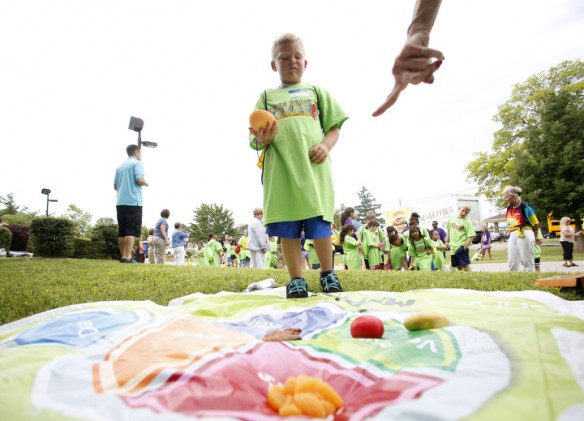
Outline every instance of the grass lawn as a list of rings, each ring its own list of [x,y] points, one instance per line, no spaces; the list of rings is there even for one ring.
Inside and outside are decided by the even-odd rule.
[[[176,267],[172,265],[122,264],[116,261],[67,259],[19,258],[8,258],[0,260],[0,324],[6,323],[44,311],[68,305],[91,302],[118,300],[150,300],[161,305],[167,305],[170,300],[196,292],[211,293],[222,291],[241,292],[250,283],[270,277],[275,279],[278,286],[284,286],[288,280],[287,271],[272,269],[259,270],[228,268],[215,268],[190,266]],[[555,274],[545,273],[540,274],[497,272],[488,273],[442,272],[342,271],[339,276],[345,290],[361,290],[404,291],[429,288],[462,288],[486,291],[513,291],[538,289],[535,285],[535,279]],[[319,292],[318,271],[307,271],[305,275],[310,291]],[[544,248],[544,261],[561,260],[561,251],[550,248],[549,252]],[[576,294],[561,292],[557,289],[543,289],[566,299],[576,300]],[[494,253],[494,261],[506,261],[498,254],[505,251]]]

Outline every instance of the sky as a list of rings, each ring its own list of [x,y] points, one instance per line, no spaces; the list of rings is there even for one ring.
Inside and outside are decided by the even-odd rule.
[[[393,87],[392,62],[403,45],[415,2],[411,0],[280,2],[257,0],[188,1],[184,0],[22,0],[0,2],[0,142],[1,158],[0,197],[12,193],[17,205],[45,214],[46,198],[41,189],[51,188],[49,214],[59,216],[73,203],[96,219],[115,216],[116,193],[113,188],[115,169],[127,158],[125,146],[137,142],[137,133],[127,129],[131,115],[145,120],[141,139],[159,143],[156,149],[143,148],[142,158],[149,187],[144,188],[143,224],[152,227],[165,207],[171,211],[169,222],[192,223],[195,210],[202,204],[218,204],[233,212],[236,225],[250,223],[253,208],[262,205],[262,190],[256,152],[248,147],[248,118],[261,91],[281,83],[270,67],[272,41],[284,32],[293,32],[304,40],[308,65],[302,81],[326,88],[350,116],[331,155],[335,180],[336,207],[359,205],[358,192],[365,185],[383,212],[436,196],[473,193],[477,186],[466,180],[465,166],[480,151],[489,151],[498,125],[492,119],[511,95],[513,86],[566,60],[582,59],[584,48],[584,3],[580,0],[536,0],[444,1],[432,32],[430,46],[442,51],[446,58],[433,85],[409,86],[396,104],[380,117],[370,117]],[[483,218],[496,213],[494,206],[483,201]]]

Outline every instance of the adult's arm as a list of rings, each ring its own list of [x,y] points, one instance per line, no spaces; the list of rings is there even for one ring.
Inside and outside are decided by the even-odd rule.
[[[440,51],[428,48],[430,35],[441,4],[441,0],[416,0],[412,21],[408,29],[405,45],[395,60],[392,72],[395,79],[394,86],[384,103],[373,113],[374,118],[381,115],[397,101],[402,91],[406,88],[408,84],[433,83],[434,79],[433,73],[441,66],[444,56]],[[432,62],[432,57],[437,60]]]

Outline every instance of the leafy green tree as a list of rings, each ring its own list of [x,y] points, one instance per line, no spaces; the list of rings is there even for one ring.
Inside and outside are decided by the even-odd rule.
[[[385,221],[380,212],[376,212],[381,208],[381,205],[376,203],[375,199],[364,185],[358,193],[357,192],[360,202],[359,206],[355,206],[358,217],[359,222],[365,224],[365,216],[368,211],[372,211],[375,212],[376,218],[380,225],[384,225]]]
[[[549,70],[532,76],[525,82],[514,87],[511,97],[500,109],[494,119],[503,126],[495,133],[491,152],[478,152],[475,159],[466,166],[467,178],[478,184],[480,193],[485,195],[494,205],[506,207],[499,194],[507,184],[520,186],[523,190],[523,196],[536,210],[541,221],[550,211],[557,217],[568,215],[577,219],[577,225],[581,228],[581,216],[584,212],[584,144],[584,63],[577,60],[563,62]]]
[[[233,235],[237,234],[235,228],[235,222],[232,216],[232,211],[223,208],[223,205],[209,204],[203,204],[194,211],[194,219],[188,227],[187,230],[190,235],[191,241],[201,240],[206,241],[209,233],[212,232],[220,236],[227,234]]]
[[[244,234],[248,229],[248,224],[240,224],[235,227],[235,233],[234,237],[238,240],[240,236]]]
[[[14,198],[14,193],[8,193],[6,197],[0,196],[0,203],[4,208],[0,208],[0,216],[9,215],[15,215],[19,213],[24,213],[28,212],[28,208],[26,207],[21,208],[15,203]]]
[[[30,227],[34,218],[36,217],[36,212],[34,213],[22,213],[3,215],[2,217],[2,221],[7,224],[12,224],[21,225],[25,226]]]
[[[333,222],[337,228],[338,229],[340,230],[342,228],[340,222],[340,215],[343,213],[347,206],[343,203],[341,203],[337,209],[335,209],[334,215]]]
[[[84,211],[74,204],[70,204],[65,213],[63,217],[73,222],[75,235],[77,237],[84,237],[88,236],[91,227],[91,223],[92,215],[89,213],[84,212]]]
[[[100,217],[102,218],[98,218],[95,224],[96,225],[102,225],[117,224],[117,223],[113,218],[109,217]]]

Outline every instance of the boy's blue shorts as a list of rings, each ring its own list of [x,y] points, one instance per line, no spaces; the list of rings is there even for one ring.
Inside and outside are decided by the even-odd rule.
[[[453,267],[470,265],[471,264],[469,254],[469,249],[465,250],[463,246],[460,246],[453,255],[452,253],[451,256],[451,266]]]
[[[279,222],[268,224],[267,229],[268,235],[291,239],[300,238],[302,230],[304,229],[306,239],[317,239],[329,237],[332,235],[331,223],[323,220],[323,216],[319,216],[299,221],[293,221]]]

